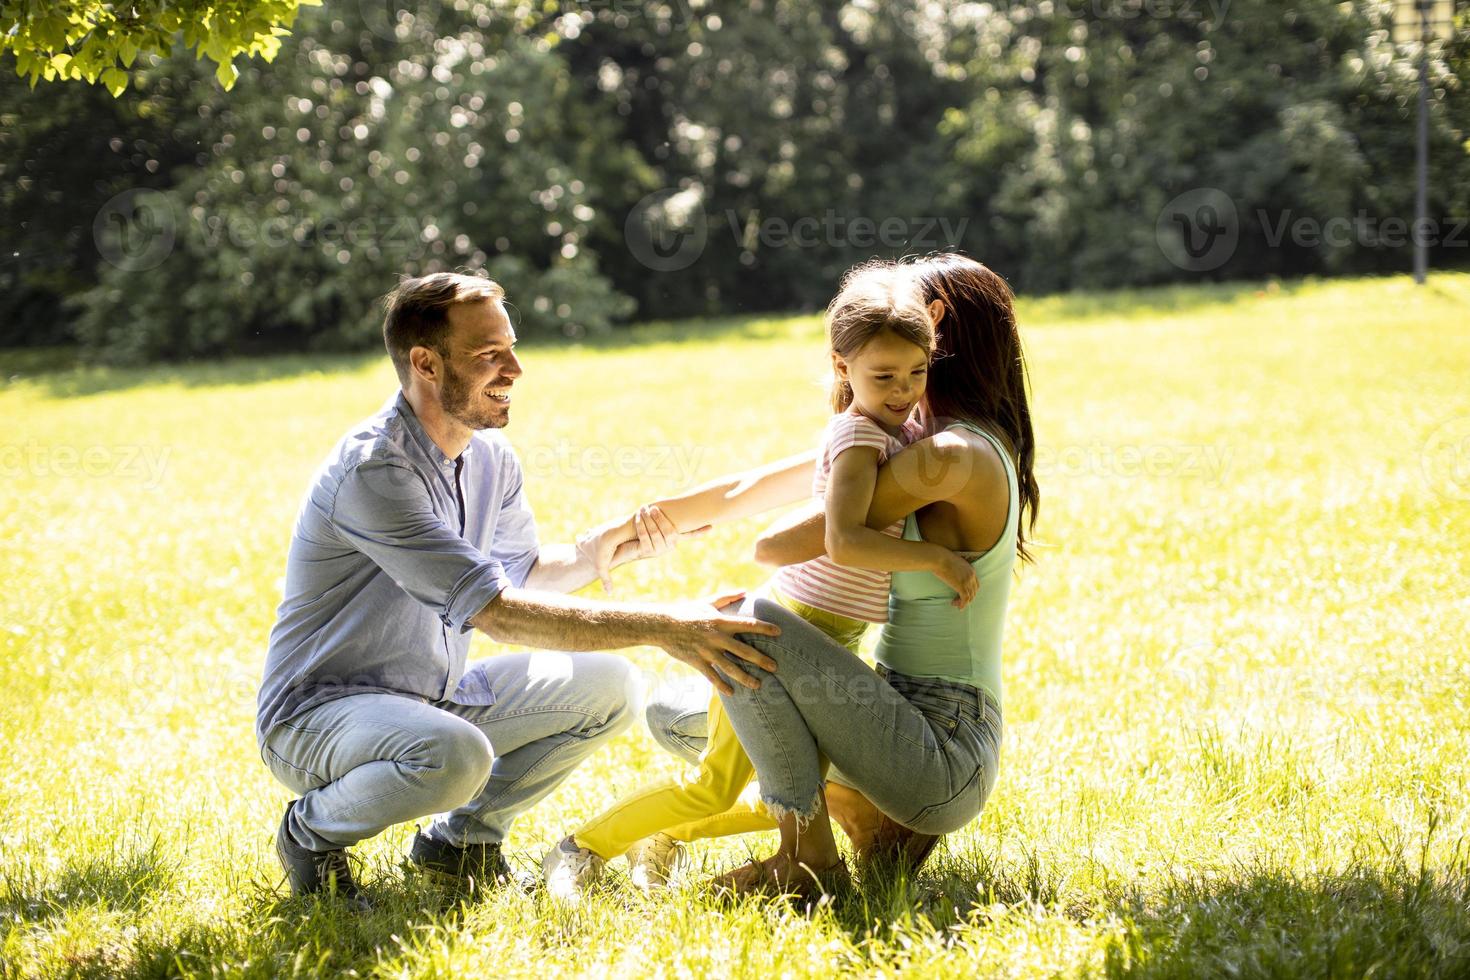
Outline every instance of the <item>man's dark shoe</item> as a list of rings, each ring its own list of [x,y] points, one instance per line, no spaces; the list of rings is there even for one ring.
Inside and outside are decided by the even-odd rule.
[[[371,909],[371,903],[355,883],[348,862],[346,850],[312,851],[297,844],[291,837],[288,830],[289,815],[296,801],[292,801],[287,807],[276,836],[276,852],[285,870],[294,896],[320,893],[339,897],[354,912],[364,912]]]
[[[509,884],[528,892],[534,889],[535,880],[533,876],[512,869],[502,854],[500,843],[473,843],[460,847],[437,840],[417,830],[409,855],[411,862],[420,869],[457,879],[473,890],[484,890]]]

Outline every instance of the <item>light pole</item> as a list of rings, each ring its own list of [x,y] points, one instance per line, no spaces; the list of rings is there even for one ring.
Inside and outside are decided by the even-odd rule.
[[[1415,283],[1422,285],[1427,279],[1429,226],[1428,209],[1428,70],[1429,47],[1440,28],[1448,28],[1453,22],[1455,0],[1397,0],[1394,21],[1396,40],[1407,43],[1417,43],[1419,88],[1417,121],[1415,213],[1412,236],[1414,244],[1413,274]]]

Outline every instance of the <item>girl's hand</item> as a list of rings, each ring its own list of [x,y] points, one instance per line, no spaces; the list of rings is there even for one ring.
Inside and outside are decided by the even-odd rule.
[[[595,528],[578,539],[576,550],[590,560],[606,594],[612,592],[611,569],[629,561],[659,556],[673,550],[682,535],[657,505],[645,505],[628,518]],[[706,526],[687,533],[693,536],[708,530]]]
[[[971,564],[951,551],[945,550],[944,556],[933,571],[942,582],[958,594],[951,604],[957,608],[963,609],[973,600],[978,591],[978,578]]]
[[[725,612],[739,608],[746,596],[746,590],[740,589],[738,590],[726,590],[711,597],[706,601],[718,611]]]
[[[644,505],[632,517],[636,538],[636,555],[631,549],[624,560],[644,559],[658,556],[673,550],[682,536],[694,537],[707,532],[711,526],[707,524],[682,534],[657,505]]]

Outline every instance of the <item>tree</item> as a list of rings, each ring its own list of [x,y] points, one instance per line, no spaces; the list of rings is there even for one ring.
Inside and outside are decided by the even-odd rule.
[[[483,28],[466,7],[463,20],[405,17],[390,31],[350,4],[344,10],[310,10],[270,70],[247,64],[241,86],[229,94],[211,88],[189,124],[197,153],[166,190],[129,190],[108,202],[94,231],[103,258],[98,285],[81,296],[77,336],[93,354],[120,362],[290,349],[351,349],[381,342],[381,312],[374,303],[399,276],[460,268],[483,269],[505,287],[521,336],[551,333],[570,336],[602,331],[632,307],[598,272],[598,257],[588,245],[591,229],[610,220],[591,203],[593,173],[608,181],[638,161],[612,138],[611,112],[578,90],[552,46],[486,14]],[[152,91],[156,78],[146,73],[136,95]],[[170,69],[188,73],[192,61]]]
[[[29,78],[33,87],[38,80],[79,79],[101,84],[117,97],[128,87],[140,56],[167,56],[181,33],[183,44],[216,65],[215,76],[227,90],[239,74],[232,60],[241,55],[273,60],[301,5],[318,6],[322,0],[136,0],[130,3],[113,3],[102,0],[0,0],[0,51],[14,54],[16,74]]]

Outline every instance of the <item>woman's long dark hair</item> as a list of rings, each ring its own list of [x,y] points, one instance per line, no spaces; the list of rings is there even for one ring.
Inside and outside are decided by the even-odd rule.
[[[937,349],[930,367],[926,397],[931,417],[967,420],[984,426],[1009,446],[1017,472],[1020,507],[1017,535],[1017,555],[1027,562],[1033,560],[1025,545],[1027,530],[1033,531],[1039,508],[1039,489],[1034,476],[1035,445],[1028,396],[1029,382],[1013,304],[1013,293],[1004,279],[976,260],[956,253],[942,253],[915,260],[911,266],[920,283],[926,304],[939,300],[945,309],[938,323]]]

